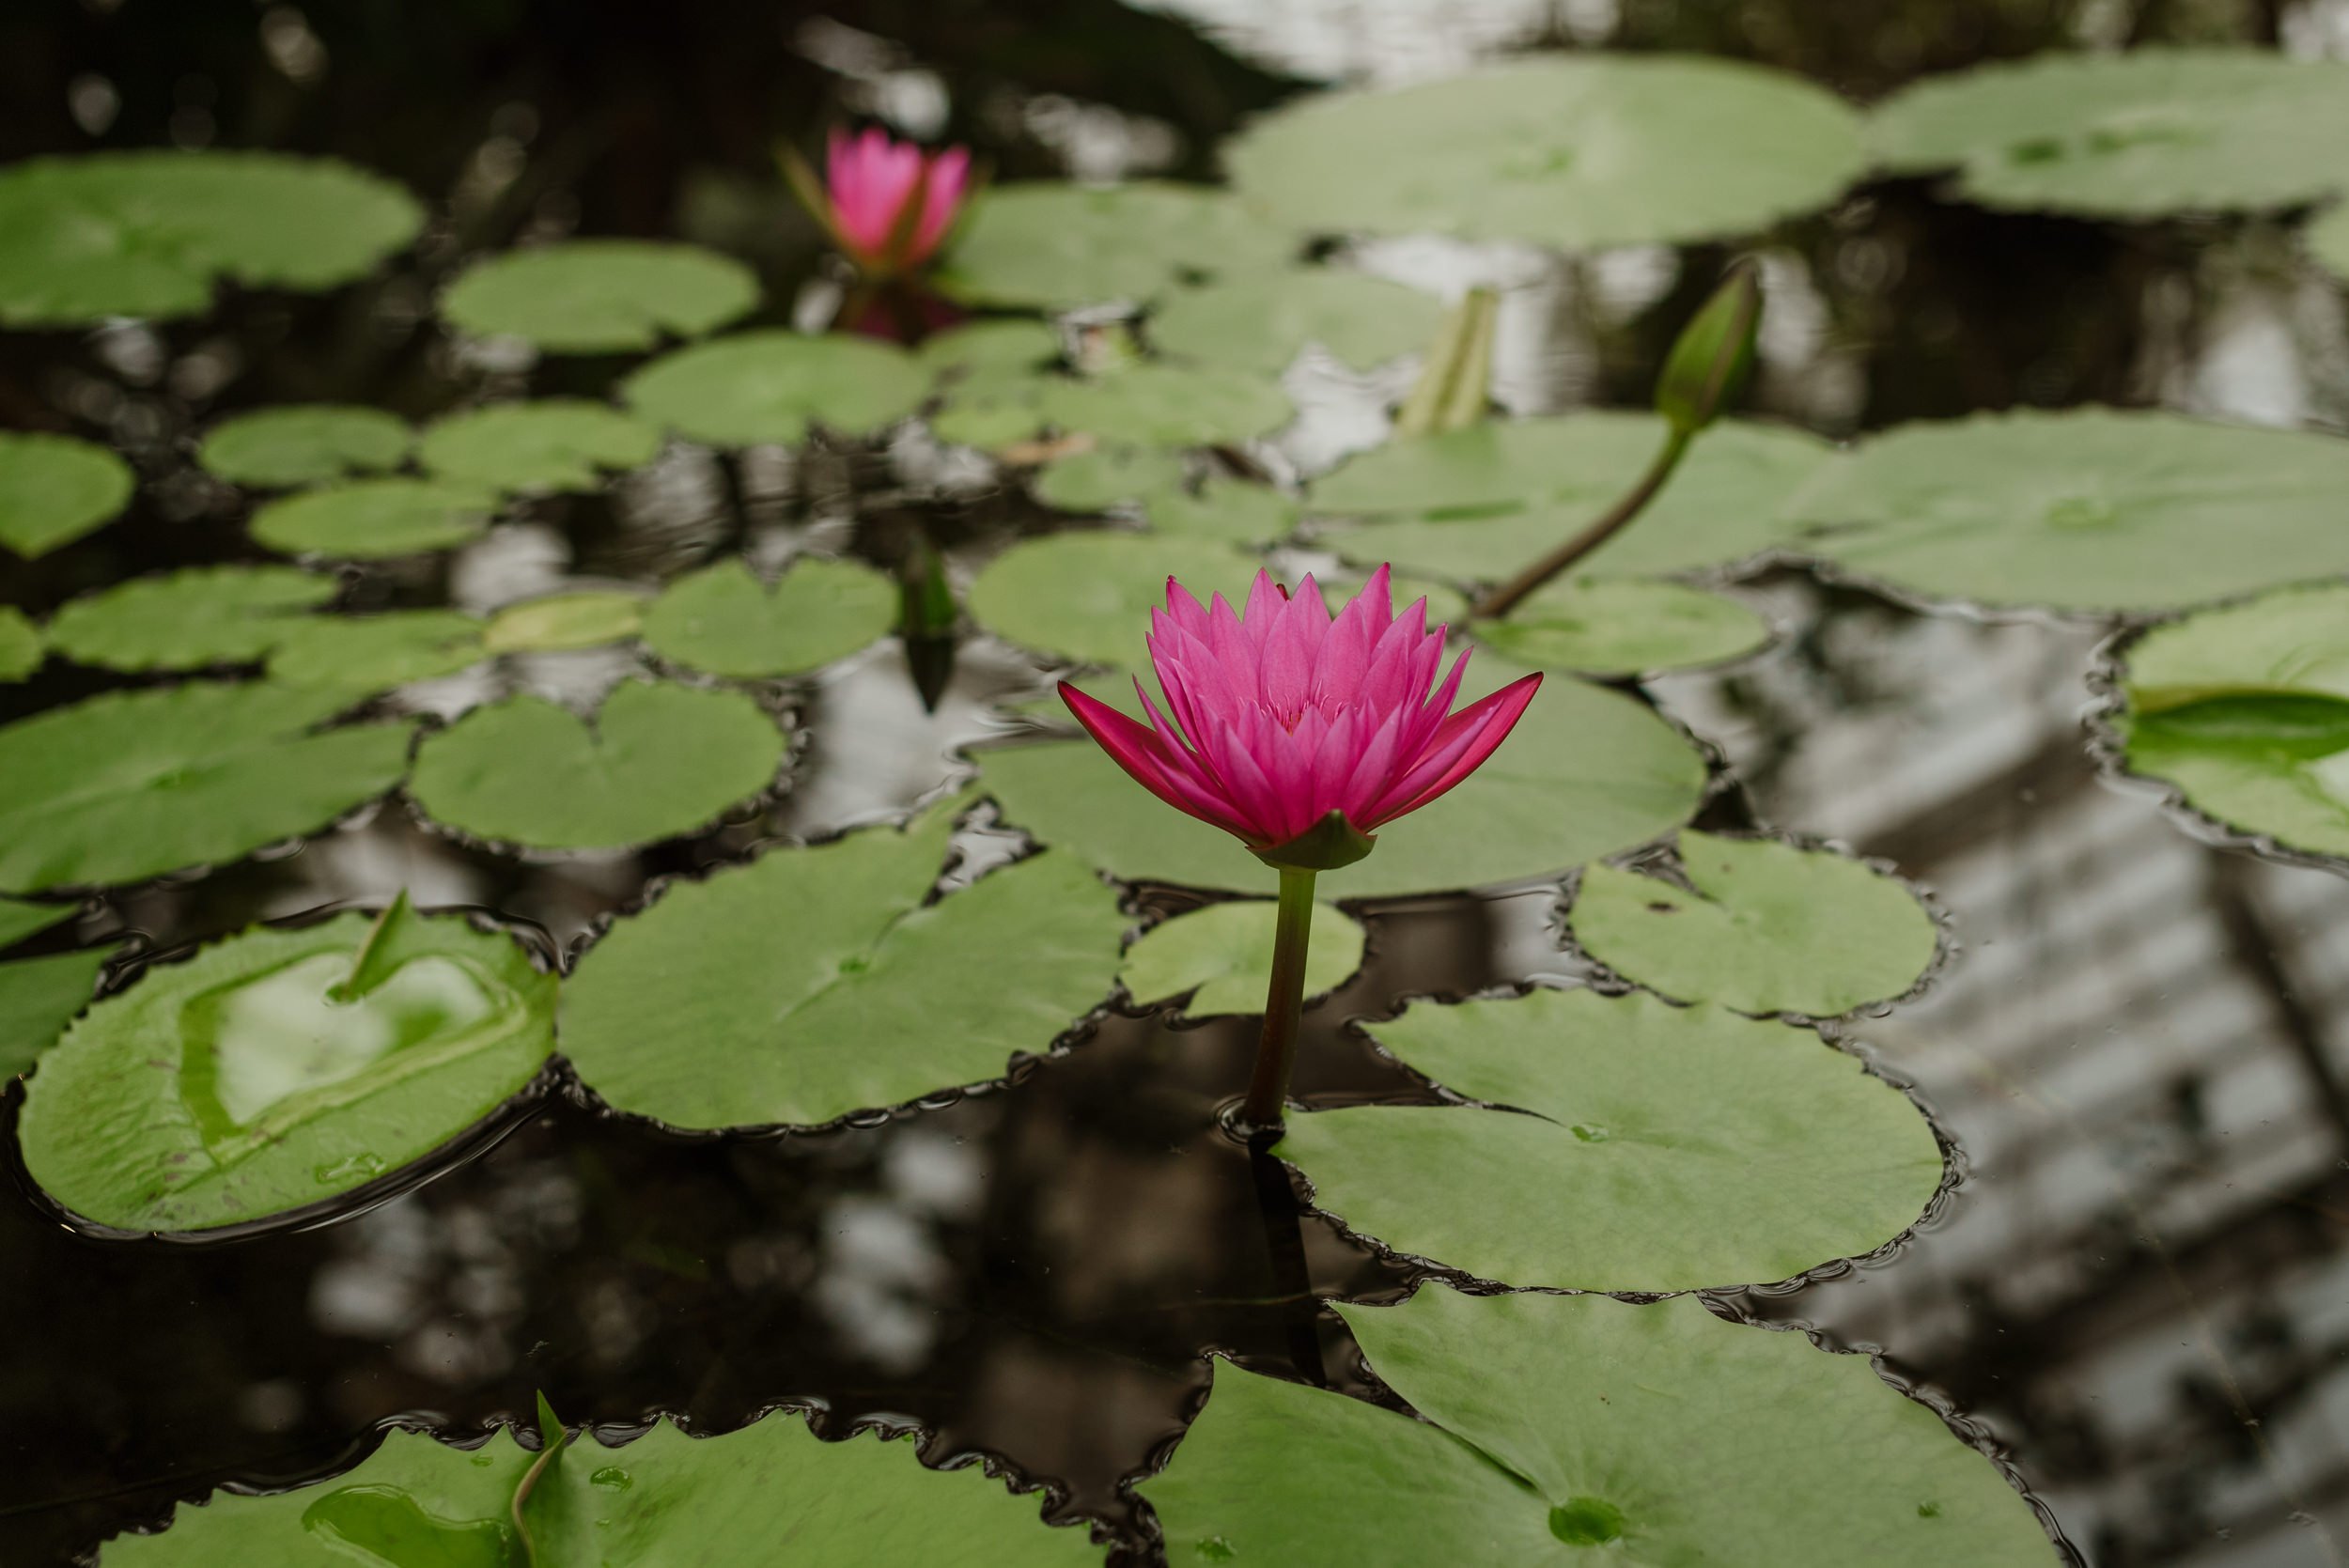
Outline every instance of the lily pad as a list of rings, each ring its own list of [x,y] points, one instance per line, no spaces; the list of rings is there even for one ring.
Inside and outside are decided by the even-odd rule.
[[[419,917],[402,898],[380,916],[352,911],[302,929],[253,928],[180,962],[150,966],[132,986],[97,1004],[43,1059],[26,1097],[19,1132],[28,1171],[70,1212],[120,1230],[182,1232],[242,1223],[308,1206],[415,1161],[492,1111],[530,1080],[552,1051],[555,986],[507,936],[475,930],[460,916]]]
[[[1050,323],[1030,318],[1003,318],[974,320],[925,338],[915,357],[931,377],[962,390],[1029,379],[1058,364],[1065,355],[1060,333]]]
[[[0,963],[0,1079],[23,1074],[57,1040],[69,1023],[92,1002],[97,981],[110,951],[100,948]]]
[[[1419,1002],[1372,1032],[1407,1063],[1455,1093],[1503,1107],[1360,1106],[1293,1117],[1276,1151],[1308,1175],[1318,1206],[1396,1250],[1512,1285],[1659,1292],[1774,1281],[1881,1247],[1915,1222],[1942,1179],[1942,1155],[1931,1127],[1906,1096],[1806,1029],[1737,1016],[1705,1003],[1682,1009],[1651,997],[1573,989],[1440,1007]]]
[[[1789,520],[1822,531],[1807,547],[1853,570],[1936,599],[2094,611],[2146,610],[2192,604],[2349,570],[2349,449],[2338,437],[2200,422],[2167,413],[2086,409],[2061,412],[2027,411],[1901,427],[1862,442],[1789,505]]]
[[[2244,210],[2292,206],[2340,192],[2349,181],[2336,149],[2349,141],[2349,66],[2292,58],[2267,49],[2164,48],[2111,53],[2053,53],[1928,79],[1879,103],[1869,127],[1881,162],[1902,171],[1958,170],[1958,189],[1969,199],[1995,207],[2139,218],[2189,210]]]
[[[761,582],[745,562],[736,557],[673,580],[646,611],[644,636],[647,646],[672,663],[739,680],[799,675],[856,652],[890,631],[899,613],[900,591],[886,577],[856,562],[810,558],[799,559],[771,584]]]
[[[1128,951],[1120,981],[1136,1002],[1189,995],[1177,1011],[1193,1018],[1221,1014],[1262,1014],[1267,1001],[1276,923],[1276,905],[1264,900],[1234,900],[1210,905],[1169,919],[1142,935]],[[1304,993],[1311,1000],[1336,989],[1360,970],[1364,955],[1364,932],[1357,921],[1334,906],[1323,902],[1315,909],[1305,971]]]
[[[228,566],[193,567],[171,573],[133,579],[70,601],[51,620],[47,638],[55,652],[80,663],[130,671],[179,670],[257,661],[281,641],[287,629],[339,591],[335,579],[292,567]]]
[[[663,336],[698,337],[748,313],[759,303],[759,283],[751,269],[728,257],[686,244],[624,240],[577,240],[493,256],[464,272],[443,295],[440,313],[452,324],[474,335],[516,337],[550,352],[625,352],[653,348]]]
[[[65,436],[0,431],[0,543],[22,557],[34,558],[87,535],[118,515],[130,500],[136,481],[130,467],[108,449]]]
[[[1770,642],[1770,624],[1752,608],[1724,596],[1672,582],[1648,580],[1577,576],[1555,580],[1517,606],[1505,619],[1473,622],[1474,640],[1509,659],[1533,667],[1606,675],[1631,675],[1719,663],[1751,652]]]
[[[1105,445],[1177,446],[1239,442],[1270,433],[1293,417],[1293,405],[1276,381],[1262,375],[1220,367],[1149,362],[1122,366],[1093,378],[1048,374],[1023,383],[997,382],[957,398],[934,421],[942,439],[983,447],[1001,447],[1050,429],[1066,436],[1090,436]]]
[[[1241,207],[1227,192],[1156,181],[1097,189],[1054,181],[999,185],[985,194],[958,236],[939,282],[959,298],[981,303],[1055,309],[1121,301],[1144,302],[1162,296],[1175,282],[1240,275],[1280,267],[1298,250],[1294,239]]]
[[[332,693],[266,683],[194,682],[175,687],[105,693],[0,727],[0,891],[32,892],[49,888],[129,882],[184,867],[232,861],[277,840],[311,831],[396,785],[405,771],[410,730],[404,723],[354,726],[310,733],[347,702]]]
[[[1295,529],[1301,508],[1296,500],[1268,486],[1213,479],[1195,495],[1179,490],[1168,490],[1150,495],[1145,504],[1146,519],[1154,534],[1215,539],[1253,546],[1268,545],[1284,538]]]
[[[1691,241],[1754,232],[1782,217],[1828,206],[1864,168],[1859,116],[1833,95],[1786,73],[1721,59],[1615,54],[1540,56],[1454,78],[1396,88],[1334,92],[1300,100],[1260,119],[1224,148],[1237,191],[1255,210],[1311,233],[1437,233],[1476,240],[1517,240],[1572,249]]]
[[[1823,1353],[1802,1334],[1731,1325],[1688,1299],[1637,1305],[1594,1296],[1470,1296],[1432,1284],[1394,1308],[1335,1305],[1376,1373],[1426,1420],[1219,1363],[1209,1399],[1161,1472],[1139,1483],[1164,1528],[1171,1568],[1224,1562],[1396,1564],[1456,1561],[1530,1564],[1610,1560],[1641,1564],[1736,1563],[1741,1568],[1867,1568],[1930,1561],[1937,1568],[2007,1568],[2059,1560],[2032,1509],[1987,1459],[1956,1439],[1939,1417],[1883,1381],[1866,1357]]]
[[[267,670],[273,682],[294,686],[335,689],[349,693],[354,700],[413,683],[457,674],[485,658],[480,623],[451,610],[387,612],[365,616],[308,616],[288,625],[269,658]]]
[[[1151,610],[1164,605],[1168,578],[1177,579],[1205,602],[1218,591],[1241,605],[1261,564],[1255,557],[1214,541],[1148,535],[1082,531],[1055,534],[1017,543],[988,563],[972,584],[967,600],[972,614],[990,630],[1014,642],[1081,662],[1133,666],[1143,662]]]
[[[1617,973],[1667,997],[1687,1001],[1717,1001],[1750,1014],[1787,1013],[1828,1018],[1907,993],[1932,963],[1939,941],[1933,919],[1903,885],[1857,861],[1766,839],[1726,839],[1688,830],[1678,835],[1679,863],[1693,890],[1605,864],[1587,868],[1568,916],[1577,943]]]
[[[1316,343],[1347,365],[1367,367],[1427,347],[1444,315],[1441,301],[1421,290],[1355,271],[1315,267],[1240,279],[1213,287],[1177,292],[1150,318],[1152,343],[1166,355],[1267,375],[1279,375],[1308,343]]]
[[[448,549],[480,538],[501,504],[495,490],[470,483],[393,477],[355,480],[324,486],[273,501],[255,513],[248,527],[256,542],[286,553],[361,560],[385,559]]]
[[[423,225],[424,210],[403,187],[342,163],[264,152],[144,150],[28,160],[0,171],[0,322],[22,327],[75,327],[119,315],[161,319],[207,310],[219,278],[252,287],[320,290],[356,278],[408,243]]]
[[[2306,239],[2310,253],[2317,262],[2342,281],[2349,282],[2349,201],[2334,205],[2309,226]]]
[[[197,460],[208,472],[228,482],[260,488],[288,488],[395,469],[405,459],[413,436],[406,422],[381,410],[355,406],[315,404],[263,409],[228,419],[209,431],[197,448]]]
[[[0,682],[11,682],[23,679],[39,666],[46,655],[41,633],[32,621],[13,606],[0,605]]]
[[[662,434],[657,427],[620,410],[584,399],[547,399],[538,401],[489,406],[452,415],[428,427],[420,438],[419,456],[424,467],[443,479],[520,492],[593,490],[602,485],[606,473],[631,470],[650,461],[660,451]]]
[[[1035,499],[1045,505],[1073,513],[1097,513],[1175,489],[1183,480],[1183,462],[1179,454],[1144,447],[1097,445],[1050,463],[1036,474],[1034,488]]]
[[[842,336],[811,336],[788,331],[770,330],[741,334],[672,352],[634,373],[622,384],[623,396],[640,414],[690,439],[717,445],[794,444],[805,438],[811,423],[846,435],[869,433],[911,414],[925,396],[928,380],[910,354],[867,339]]]
[[[480,630],[481,644],[488,653],[554,652],[602,646],[636,636],[645,619],[646,600],[639,594],[611,590],[575,590],[519,602],[499,610]]]
[[[537,848],[616,848],[650,843],[692,831],[771,786],[786,752],[785,738],[756,702],[742,693],[630,679],[613,690],[591,723],[544,698],[522,694],[473,710],[420,745],[409,793],[428,816],[476,837]]]
[[[1113,893],[1073,858],[1047,853],[996,870],[933,903],[927,898],[948,856],[954,803],[930,811],[906,830],[872,828],[821,846],[772,848],[756,862],[671,887],[646,911],[619,922],[585,954],[567,989],[561,1023],[563,1048],[583,1079],[616,1109],[686,1127],[823,1124],[861,1110],[893,1107],[941,1090],[1003,1077],[1016,1052],[1040,1052],[1111,992],[1123,924]]]

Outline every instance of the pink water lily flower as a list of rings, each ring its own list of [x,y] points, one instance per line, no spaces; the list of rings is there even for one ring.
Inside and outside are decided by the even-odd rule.
[[[955,223],[969,192],[972,155],[959,145],[933,153],[912,143],[897,142],[876,127],[854,137],[835,129],[829,139],[825,184],[829,224],[836,240],[862,270],[885,275],[911,271],[934,255]],[[908,216],[908,206],[919,200],[919,213]]]

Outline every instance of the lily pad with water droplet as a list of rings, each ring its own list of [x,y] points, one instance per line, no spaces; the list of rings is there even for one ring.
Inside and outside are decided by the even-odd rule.
[[[41,632],[28,617],[12,606],[0,606],[0,682],[14,682],[28,675],[40,665],[46,655]]]
[[[984,627],[1012,641],[1087,663],[1136,665],[1143,661],[1151,609],[1164,607],[1170,575],[1205,602],[1221,592],[1236,605],[1242,604],[1262,563],[1250,554],[1211,540],[1106,532],[1067,532],[1019,542],[989,561],[971,585],[968,607]]]
[[[1393,1249],[1510,1285],[1618,1291],[1672,1291],[1772,1281],[1881,1247],[1915,1222],[1941,1181],[1943,1157],[1932,1129],[1907,1097],[1806,1029],[1740,1017],[1707,1004],[1684,1009],[1641,994],[1614,998],[1581,988],[1444,1007],[1420,1003],[1371,1032],[1405,1062],[1456,1094],[1506,1108],[1368,1105],[1292,1117],[1277,1152],[1310,1178],[1318,1206]]]
[[[447,728],[429,735],[419,747],[409,794],[431,818],[482,839],[548,849],[616,848],[646,844],[690,832],[771,786],[786,752],[785,738],[765,710],[746,694],[632,679],[615,687],[590,721],[536,695],[521,695],[471,710]]]
[[[868,567],[853,561],[807,558],[797,561],[770,584],[756,578],[747,563],[736,557],[673,580],[646,613],[646,645],[675,664],[734,679],[771,678],[804,673],[858,651],[887,633],[897,619],[901,596],[895,584]]]
[[[678,350],[646,365],[623,382],[622,394],[634,411],[692,440],[721,446],[799,443],[813,425],[848,435],[870,434],[912,413],[926,394],[928,379],[910,354],[869,339],[841,336],[811,336],[780,329],[740,334]]]
[[[1469,629],[1476,642],[1517,662],[1539,668],[1603,675],[1633,675],[1719,663],[1751,652],[1770,642],[1770,624],[1754,610],[1729,597],[1672,582],[1633,579],[1574,576],[1555,580],[1516,606],[1505,619],[1475,621]]]
[[[631,638],[642,629],[646,604],[642,595],[624,591],[585,589],[554,594],[508,605],[498,611],[480,629],[481,645],[488,653],[558,652],[602,646]]]
[[[489,1114],[529,1081],[552,1051],[555,984],[506,936],[476,930],[461,916],[419,917],[401,900],[380,916],[352,911],[301,929],[253,928],[178,962],[152,965],[132,986],[93,1007],[42,1060],[27,1096],[19,1130],[28,1171],[53,1199],[81,1218],[126,1231],[190,1232],[252,1221],[328,1200],[417,1160]]]
[[[1267,375],[1279,375],[1309,343],[1317,344],[1346,365],[1365,368],[1427,347],[1444,315],[1441,302],[1426,292],[1356,271],[1316,267],[1255,276],[1173,295],[1149,319],[1150,340],[1164,355]]]
[[[454,675],[484,659],[480,623],[451,610],[394,611],[362,616],[330,615],[303,617],[285,628],[266,665],[272,681],[284,685],[341,691],[355,701],[415,682]]]
[[[1592,1295],[1471,1296],[1429,1284],[1398,1307],[1336,1306],[1377,1376],[1424,1419],[1217,1362],[1211,1394],[1161,1472],[1139,1483],[1163,1526],[1171,1568],[1215,1563],[1564,1563],[1587,1559],[1649,1564],[1739,1563],[1740,1568],[1868,1568],[1929,1561],[1937,1568],[2014,1568],[2060,1560],[2033,1510],[1984,1456],[1960,1441],[1936,1413],[1886,1383],[1866,1357],[1822,1352],[1803,1335],[1722,1322],[1694,1299],[1635,1305]]]
[[[129,671],[180,670],[256,661],[267,655],[305,614],[336,596],[339,586],[334,578],[287,567],[232,565],[196,567],[128,581],[70,601],[53,616],[47,634],[53,650],[80,663]]]
[[[1292,236],[1242,207],[1229,193],[1208,187],[1143,181],[1107,189],[1041,181],[997,186],[984,194],[954,245],[940,278],[941,287],[960,298],[979,303],[1055,309],[1121,301],[1143,303],[1160,297],[1179,281],[1243,276],[1283,266],[1299,249]]]
[[[418,447],[421,465],[442,479],[519,492],[595,490],[608,473],[635,469],[650,461],[661,451],[661,434],[656,427],[625,411],[590,400],[556,398],[484,407],[448,416],[425,429]]]
[[[23,1074],[59,1037],[69,1023],[91,1003],[99,975],[110,952],[102,947],[0,963],[0,1079]]]
[[[130,467],[108,449],[65,436],[0,431],[0,544],[23,557],[35,558],[88,534],[118,515],[131,499],[135,481]]]
[[[1933,962],[1939,939],[1932,917],[1902,884],[1852,859],[1766,839],[1728,839],[1690,830],[1678,835],[1679,862],[1691,889],[1605,864],[1586,869],[1567,918],[1577,944],[1626,978],[1676,1001],[1719,1002],[1751,1014],[1789,1013],[1827,1018],[1906,993]]]
[[[947,857],[956,809],[952,804],[929,812],[907,829],[873,828],[817,847],[772,847],[756,862],[670,886],[647,909],[619,921],[581,958],[565,998],[560,1038],[583,1079],[614,1108],[684,1127],[824,1124],[859,1110],[893,1107],[943,1090],[1003,1077],[1016,1053],[1040,1053],[1112,991],[1123,924],[1113,893],[1073,857],[1049,853],[1002,867],[932,903],[927,899]]]
[[[756,275],[742,263],[695,246],[667,242],[591,238],[497,255],[469,269],[443,295],[440,313],[452,324],[474,335],[514,337],[550,352],[627,352],[653,348],[664,337],[700,337],[753,310],[760,298]]]
[[[1071,513],[1097,513],[1177,489],[1183,480],[1184,465],[1179,454],[1147,447],[1097,445],[1050,463],[1036,474],[1034,484],[1034,498],[1045,505]]]
[[[408,453],[413,435],[406,422],[384,411],[366,407],[317,404],[262,409],[228,419],[209,431],[197,448],[197,460],[210,473],[231,483],[260,488],[289,488],[397,468]]]
[[[355,480],[324,486],[275,500],[255,513],[248,527],[256,542],[285,553],[350,560],[387,559],[453,548],[481,537],[501,503],[493,489],[455,481],[392,477]]]
[[[1184,996],[1177,1012],[1196,1018],[1218,1014],[1262,1014],[1267,1001],[1276,923],[1276,905],[1263,900],[1232,900],[1180,914],[1149,929],[1128,950],[1121,980],[1130,996],[1140,1003]],[[1305,972],[1304,992],[1309,1001],[1335,989],[1360,970],[1364,955],[1364,933],[1359,923],[1338,908],[1324,902],[1315,908]]]

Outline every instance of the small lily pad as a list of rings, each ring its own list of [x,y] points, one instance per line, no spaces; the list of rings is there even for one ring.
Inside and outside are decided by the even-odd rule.
[[[290,488],[398,468],[408,453],[413,435],[405,422],[384,411],[366,407],[317,404],[263,409],[233,417],[213,427],[198,445],[197,461],[210,473],[231,483],[261,488]]]
[[[971,586],[967,604],[983,626],[1012,641],[1081,662],[1133,666],[1143,661],[1151,609],[1163,606],[1170,575],[1206,602],[1216,592],[1241,605],[1261,564],[1255,557],[1210,540],[1105,532],[1067,532],[1022,541],[1003,551],[985,567]]]
[[[547,399],[534,402],[493,405],[451,415],[426,428],[418,444],[421,465],[442,479],[519,492],[594,490],[603,483],[606,474],[638,468],[659,454],[662,436],[657,427],[623,411],[584,399]]]
[[[516,337],[550,352],[627,352],[653,348],[663,336],[698,337],[750,312],[759,301],[759,283],[751,269],[728,257],[686,244],[624,240],[576,240],[492,256],[467,271],[443,295],[440,312],[454,325],[475,335]]]
[[[70,1022],[92,1002],[97,982],[110,951],[100,948],[0,963],[0,1079],[23,1074],[59,1038]]]
[[[19,681],[32,673],[44,661],[45,648],[41,632],[28,617],[12,606],[0,605],[0,683]]]
[[[1245,371],[1153,362],[1119,367],[1097,377],[1048,376],[1020,387],[1003,386],[996,391],[989,415],[1013,423],[1024,415],[1023,436],[1049,428],[1065,435],[1087,435],[1105,444],[1175,446],[1232,443],[1265,436],[1288,422],[1295,411],[1276,380]]]
[[[1577,576],[1554,580],[1514,608],[1505,619],[1472,622],[1471,636],[1505,658],[1532,667],[1604,675],[1631,675],[1719,663],[1751,652],[1770,642],[1770,623],[1750,607],[1725,596],[1672,582],[1648,580]]]
[[[1361,272],[1333,268],[1315,268],[1255,276],[1173,295],[1150,319],[1151,341],[1163,354],[1267,375],[1279,375],[1309,343],[1318,344],[1346,365],[1367,367],[1427,347],[1444,315],[1441,301],[1423,291]]]
[[[1036,474],[1034,486],[1035,500],[1048,506],[1071,513],[1097,513],[1177,489],[1183,478],[1183,458],[1175,453],[1145,447],[1097,445],[1050,463]]]
[[[1147,181],[1103,189],[1054,182],[1031,182],[994,187],[984,194],[954,244],[940,284],[959,298],[988,303],[1051,308],[1159,298],[1179,280],[1240,276],[1279,267],[1297,252],[1295,239],[1242,208],[1228,193],[1206,187]]]
[[[645,598],[633,593],[611,590],[575,590],[519,602],[499,610],[480,630],[481,644],[488,653],[554,652],[602,646],[636,636],[646,613]]]
[[[1266,1007],[1276,924],[1276,906],[1268,900],[1235,900],[1209,905],[1165,921],[1142,935],[1128,951],[1120,980],[1135,1001],[1147,1002],[1189,994],[1177,1011],[1193,1018],[1221,1014],[1261,1014]],[[1323,902],[1315,908],[1304,978],[1306,998],[1318,998],[1344,984],[1361,967],[1365,934],[1358,922],[1336,907]]]
[[[268,672],[273,682],[290,686],[336,689],[356,700],[412,683],[457,674],[485,658],[480,623],[451,610],[385,612],[363,616],[336,615],[305,617],[288,625],[268,660]]]
[[[0,431],[0,543],[23,557],[37,557],[87,535],[119,514],[131,499],[135,481],[131,468],[108,449],[65,436]]]
[[[449,481],[393,477],[355,480],[320,487],[274,501],[257,511],[248,526],[256,542],[286,553],[358,560],[386,559],[448,549],[480,538],[501,504],[495,491],[485,487]]]
[[[334,598],[339,586],[333,578],[291,567],[232,566],[193,567],[166,574],[133,579],[70,601],[54,615],[47,633],[52,649],[79,663],[130,671],[181,670],[256,661],[264,657],[306,613]]]
[[[1195,495],[1175,489],[1152,494],[1145,503],[1145,519],[1154,534],[1222,540],[1237,544],[1265,546],[1285,538],[1295,528],[1301,509],[1296,500],[1267,485],[1212,479]]]
[[[897,619],[901,596],[896,585],[872,568],[852,561],[805,558],[794,563],[771,584],[759,581],[746,562],[735,557],[672,581],[646,613],[645,641],[655,653],[676,664],[732,679],[760,679],[801,674],[854,653],[889,632]]]
[[[794,444],[804,439],[811,424],[844,434],[867,434],[911,414],[924,398],[928,381],[914,358],[901,350],[860,337],[807,335],[788,331],[770,330],[741,334],[672,352],[644,367],[623,382],[622,394],[636,412],[690,439],[716,445]]]
[[[1568,919],[1577,943],[1619,974],[1676,1001],[1719,1002],[1751,1014],[1789,1013],[1827,1018],[1906,993],[1932,963],[1939,942],[1933,919],[1903,885],[1857,861],[1769,840],[1722,838],[1689,830],[1678,836],[1681,867],[1694,891],[1614,867],[1595,864],[1585,871]]]

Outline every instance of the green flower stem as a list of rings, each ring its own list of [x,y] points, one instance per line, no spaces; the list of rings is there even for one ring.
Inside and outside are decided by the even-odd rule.
[[[1609,509],[1570,538],[1476,603],[1470,613],[1477,619],[1496,619],[1506,615],[1517,603],[1600,546],[1633,520],[1661,490],[1688,449],[1696,431],[1674,425],[1646,472]]]
[[[1275,947],[1260,1048],[1242,1114],[1252,1131],[1280,1128],[1295,1059],[1317,874],[1314,869],[1280,866]]]

